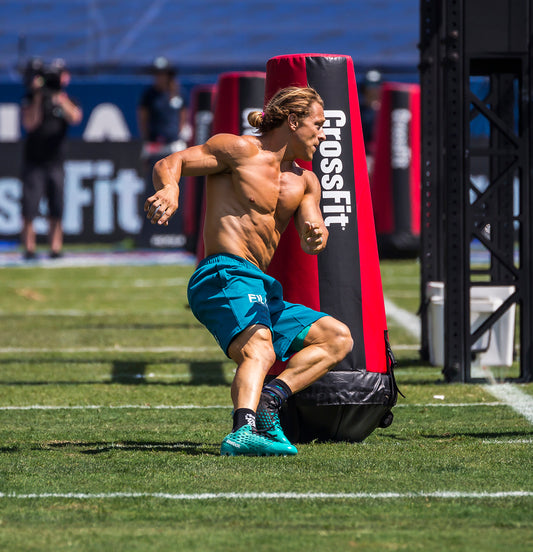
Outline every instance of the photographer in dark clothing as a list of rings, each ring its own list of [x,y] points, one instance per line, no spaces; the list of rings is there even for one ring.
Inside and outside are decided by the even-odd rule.
[[[70,76],[61,60],[56,60],[47,67],[34,60],[28,64],[25,76],[27,92],[22,103],[22,125],[27,134],[24,146],[22,178],[23,184],[22,210],[23,220],[23,230],[22,235],[25,259],[35,259],[36,237],[33,222],[38,213],[41,198],[46,195],[48,203],[50,256],[56,258],[62,255],[63,238],[62,223],[63,207],[64,171],[63,167],[65,139],[69,125],[79,124],[82,119],[82,110],[70,99],[65,90],[70,80]]]

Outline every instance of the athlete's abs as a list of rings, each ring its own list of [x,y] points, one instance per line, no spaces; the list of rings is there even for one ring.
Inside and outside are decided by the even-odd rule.
[[[205,254],[230,253],[244,258],[257,265],[261,270],[266,271],[278,244],[281,234],[286,227],[295,209],[283,207],[282,212],[279,212],[280,193],[267,184],[263,190],[258,187],[234,185],[230,174],[211,177],[207,187],[207,207],[204,230]]]

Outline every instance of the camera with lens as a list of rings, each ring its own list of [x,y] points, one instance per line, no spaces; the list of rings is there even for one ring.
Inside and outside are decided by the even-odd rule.
[[[24,84],[27,89],[32,89],[36,77],[40,78],[41,87],[49,89],[51,91],[59,91],[62,87],[61,76],[66,67],[63,60],[57,59],[49,64],[45,64],[40,58],[34,58],[28,62],[23,72],[23,80]]]

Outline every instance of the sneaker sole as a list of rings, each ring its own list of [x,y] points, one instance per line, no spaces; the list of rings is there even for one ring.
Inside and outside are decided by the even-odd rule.
[[[294,455],[285,454],[279,453],[263,453],[259,454],[249,453],[243,453],[225,452],[221,452],[220,454],[221,456],[232,457],[238,456],[259,457],[281,457],[296,456]]]
[[[247,425],[224,437],[219,453],[223,456],[250,456],[254,457],[265,456],[291,456],[297,454],[297,449],[290,444],[286,445],[278,443],[273,440],[266,437],[254,434],[251,426]]]

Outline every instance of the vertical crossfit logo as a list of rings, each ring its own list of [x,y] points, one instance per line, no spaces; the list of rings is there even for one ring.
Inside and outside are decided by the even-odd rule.
[[[349,215],[352,209],[351,204],[351,194],[349,190],[344,190],[343,165],[341,156],[342,152],[342,130],[347,121],[346,114],[340,110],[325,110],[326,121],[323,128],[327,139],[320,144],[319,149],[322,158],[320,162],[322,195],[322,210],[326,227],[339,224],[344,231],[350,219]]]
[[[391,118],[391,167],[394,169],[409,169],[411,161],[411,149],[409,143],[409,127],[411,120],[411,113],[408,109],[402,108],[392,109]]]

